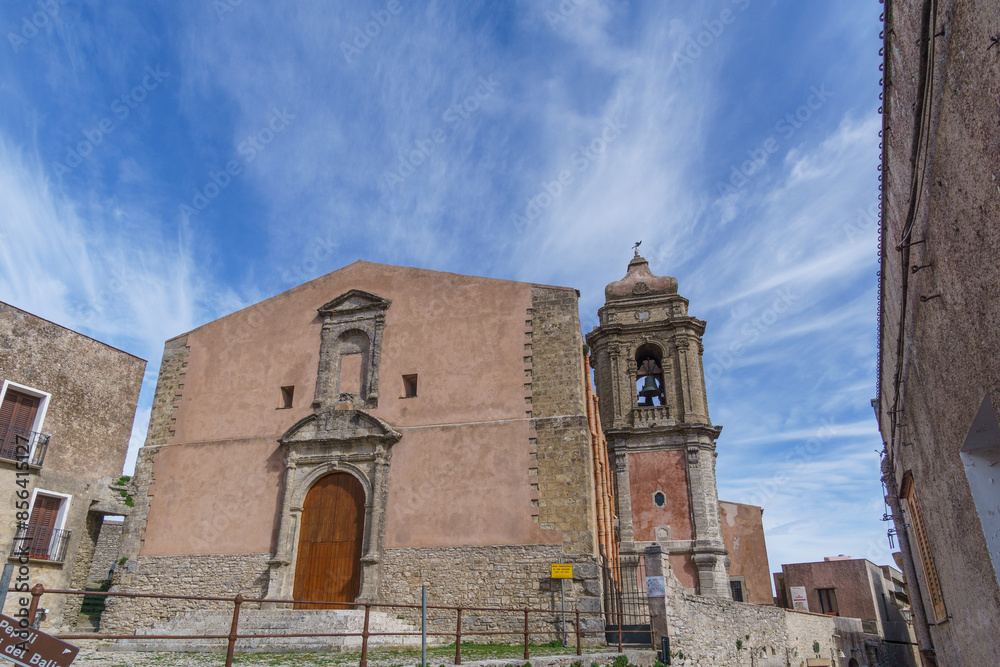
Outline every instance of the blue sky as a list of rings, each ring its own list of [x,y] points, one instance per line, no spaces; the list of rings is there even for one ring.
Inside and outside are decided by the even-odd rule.
[[[880,442],[869,401],[875,394],[880,5],[874,0],[827,3],[749,0],[682,1],[556,0],[445,3],[402,0],[276,3],[248,0],[100,3],[11,0],[0,5],[0,94],[0,299],[149,359],[132,445],[142,444],[163,340],[359,259],[579,288],[583,330],[594,327],[605,284],[622,277],[636,240],[655,273],[675,275],[694,315],[708,321],[704,354],[712,419],[723,426],[717,467],[720,498],[763,505],[771,568],[843,553],[889,563],[878,471]]]

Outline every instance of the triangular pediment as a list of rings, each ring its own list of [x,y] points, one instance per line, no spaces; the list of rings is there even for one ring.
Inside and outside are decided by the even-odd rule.
[[[392,301],[361,290],[353,289],[324,304],[318,310],[319,314],[324,317],[354,314],[387,309]]]
[[[327,410],[312,414],[300,420],[285,432],[279,440],[282,444],[301,442],[325,441],[327,442],[338,441],[342,442],[364,440],[388,440],[392,442],[399,440],[402,436],[383,420],[360,410]]]

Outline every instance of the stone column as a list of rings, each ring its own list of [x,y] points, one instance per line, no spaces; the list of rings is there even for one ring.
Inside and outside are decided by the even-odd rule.
[[[616,343],[610,343],[608,347],[610,359],[613,402],[613,418],[611,428],[620,428],[625,426],[625,422],[624,417],[626,413],[624,403],[621,378],[620,348],[620,344]]]
[[[659,649],[663,637],[669,637],[668,606],[667,588],[670,584],[671,570],[668,554],[663,551],[659,542],[645,548],[645,565],[648,602],[652,632],[654,637],[654,645]]]
[[[690,434],[687,446],[688,462],[689,496],[694,523],[695,551],[692,560],[698,572],[698,595],[731,599],[731,593],[728,580],[728,566],[727,551],[722,540],[714,467],[715,461],[715,443],[701,441],[702,437]]]
[[[382,540],[387,491],[386,481],[389,463],[388,455],[381,450],[376,456],[372,470],[371,497],[366,508],[366,515],[371,519],[365,531],[365,546],[361,561],[362,569],[362,580],[358,600],[377,602],[378,596],[380,557],[382,550]]]
[[[291,591],[287,589],[285,580],[290,569],[291,560],[295,552],[295,546],[293,542],[301,509],[296,512],[290,507],[293,483],[297,468],[294,455],[290,453],[286,459],[281,511],[281,518],[278,537],[274,555],[268,563],[269,569],[269,578],[267,590],[265,597],[269,599],[279,599],[290,596]]]
[[[617,511],[619,522],[619,541],[623,550],[631,551],[634,547],[634,536],[632,518],[628,463],[627,452],[616,449],[614,453],[615,457],[615,470]],[[622,446],[621,442],[616,442],[616,446]]]

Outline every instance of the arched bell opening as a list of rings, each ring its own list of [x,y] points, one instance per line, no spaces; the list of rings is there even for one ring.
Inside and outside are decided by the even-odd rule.
[[[658,346],[646,343],[637,349],[635,358],[636,364],[636,394],[638,407],[649,407],[662,406],[666,404],[665,398],[662,361],[662,352]]]

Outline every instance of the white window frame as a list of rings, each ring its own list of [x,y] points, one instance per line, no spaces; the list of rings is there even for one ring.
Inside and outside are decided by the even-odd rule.
[[[44,489],[34,488],[32,492],[29,510],[29,521],[34,508],[36,498],[38,494],[60,498],[61,500],[54,527],[55,530],[64,530],[72,497],[72,495]],[[50,541],[49,550],[49,556],[53,557],[58,554],[53,553],[53,548],[54,544]]]
[[[9,387],[20,393],[36,397],[41,400],[32,425],[28,430],[34,432],[42,432],[42,428],[51,398],[51,394],[37,389],[8,380],[4,380],[0,392],[0,403],[1,405]],[[33,440],[28,459],[29,461],[33,459],[37,442]]]

